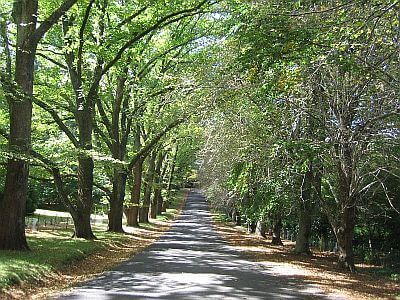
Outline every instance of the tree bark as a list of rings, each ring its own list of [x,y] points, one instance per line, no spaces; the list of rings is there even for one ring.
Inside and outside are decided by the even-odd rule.
[[[275,219],[273,226],[273,233],[272,240],[271,244],[274,245],[283,245],[283,243],[280,236],[281,236],[282,223],[282,219],[279,217]]]
[[[162,196],[162,190],[160,189],[158,193],[160,194],[157,197],[158,200],[157,205],[157,215],[161,215],[163,210],[164,200]]]
[[[239,211],[235,209],[232,216],[233,220],[237,226],[241,226],[242,224],[242,219],[241,215]]]
[[[4,192],[4,196],[0,201],[0,249],[9,250],[29,250],[25,234],[25,214],[28,186],[29,164],[26,158],[30,155],[31,142],[32,102],[31,97],[33,92],[34,70],[34,62],[38,43],[44,35],[77,0],[66,0],[45,20],[37,28],[38,0],[20,0],[14,2],[13,13],[17,29],[15,72],[15,81],[19,89],[18,93],[6,96],[9,103],[10,115],[10,121],[9,150],[14,157],[8,159]],[[10,73],[10,58],[8,54],[7,72]],[[21,92],[26,95],[17,94]]]
[[[337,164],[338,179],[337,186],[337,195],[336,195],[339,205],[337,220],[332,220],[332,226],[334,229],[337,241],[339,253],[338,264],[338,268],[346,269],[352,272],[356,271],[354,259],[353,242],[356,213],[356,199],[351,187],[356,185],[354,178],[354,170],[355,160],[352,146],[348,142],[344,142],[337,146],[341,159]],[[351,118],[345,115],[340,123],[345,124],[350,124]],[[342,137],[347,137],[347,128],[342,130]]]
[[[310,255],[311,253],[309,242],[311,234],[311,225],[312,221],[311,216],[311,212],[304,209],[300,209],[299,212],[298,219],[299,217],[299,230],[296,238],[295,253],[300,254],[306,254]]]
[[[123,230],[122,223],[125,193],[127,174],[123,168],[119,166],[115,166],[114,169],[112,194],[110,200],[109,225],[108,230],[112,232],[124,232]],[[121,161],[125,161],[126,145],[121,139],[120,134],[120,117],[125,91],[125,84],[127,76],[128,68],[125,68],[121,76],[118,77],[117,82],[118,82],[117,87],[116,95],[113,103],[111,131],[112,145],[112,152],[113,158]]]
[[[168,165],[169,164],[165,163],[163,169],[161,173],[160,184],[160,188],[158,197],[157,208],[157,215],[161,215],[163,211],[165,201],[164,200],[162,194],[162,189],[165,188],[164,180],[166,172],[167,172]],[[165,158],[167,154],[165,154],[164,160]]]
[[[82,202],[82,197],[78,197],[77,201],[74,203],[70,201],[68,196],[65,190],[63,181],[61,176],[60,171],[57,167],[52,167],[51,172],[53,175],[54,181],[60,198],[62,202],[68,209],[73,219],[75,231],[74,232],[73,237],[89,239],[96,239],[92,231],[90,219],[91,215],[91,206],[87,206],[87,202]],[[89,161],[83,161],[79,166],[84,166]],[[49,161],[45,158],[41,158],[42,161],[47,163]],[[90,160],[89,165],[90,167]],[[79,187],[78,190],[79,193]]]
[[[125,191],[127,178],[127,174],[119,168],[114,168],[113,183],[113,187],[110,202],[109,222],[108,231],[113,232],[124,232],[122,225],[123,211],[123,205],[125,197]]]
[[[256,234],[259,236],[266,238],[266,229],[267,229],[266,225],[264,221],[259,220],[257,223],[256,230]]]
[[[93,204],[92,194],[93,186],[93,173],[94,165],[92,157],[82,156],[78,160],[78,177],[77,181],[78,185],[78,197],[77,201],[78,203],[77,208],[78,206],[76,221],[74,218],[74,222],[75,230],[74,237],[88,239],[88,240],[95,239],[95,237],[91,229],[90,216]]]
[[[154,177],[155,167],[156,154],[154,153],[150,156],[149,160],[149,164],[148,169],[146,175],[145,183],[144,192],[143,204],[140,210],[139,217],[139,222],[144,223],[148,223],[149,221],[149,210],[151,198],[151,196],[153,188],[153,181]]]
[[[354,258],[353,245],[354,232],[356,212],[355,214],[355,205],[342,207],[335,231],[339,253],[338,264],[339,269],[345,269],[350,270],[351,273],[356,271]]]
[[[298,211],[298,222],[299,230],[296,238],[295,253],[300,254],[311,254],[309,242],[311,235],[312,216],[313,204],[312,190],[313,186],[313,172],[311,164],[308,171],[304,174],[303,179],[301,190],[301,196],[300,203]]]
[[[139,221],[138,223],[140,201],[142,182],[142,178],[144,158],[140,157],[133,166],[132,171],[132,177],[131,200],[131,204],[132,206],[127,209],[127,221],[129,226],[139,227]],[[137,124],[136,128],[134,144],[136,152],[139,151],[141,144],[140,137],[141,139],[140,130],[140,126]]]
[[[156,219],[158,210],[159,204],[162,200],[161,195],[161,190],[162,190],[161,186],[162,182],[161,169],[163,161],[165,157],[164,153],[160,152],[158,156],[157,161],[155,168],[154,175],[154,193],[153,198],[151,204],[150,216],[152,219]]]
[[[89,151],[92,151],[92,143],[94,108],[94,104],[99,94],[97,94],[101,78],[101,60],[97,60],[93,75],[93,79],[87,95],[84,94],[84,80],[82,76],[81,53],[76,55],[72,52],[68,51],[64,54],[71,82],[75,95],[76,102],[75,105],[75,118],[78,129],[78,134],[79,140],[77,143],[74,136],[70,138],[79,152],[78,157],[77,184],[78,186],[77,215],[74,220],[75,224],[75,237],[87,239],[94,239],[95,237],[92,231],[90,221],[90,216],[93,204],[93,198],[92,198],[94,178],[94,162]],[[63,27],[65,42],[68,46],[72,46],[72,42],[69,38],[67,34],[74,22],[72,18],[64,18],[63,23]],[[85,18],[81,29],[83,30],[87,23],[87,18]],[[90,12],[92,2],[90,2],[88,8]],[[105,12],[103,7],[103,18]],[[83,43],[82,39],[79,43]]]
[[[140,200],[142,183],[143,165],[143,159],[139,159],[132,170],[133,180],[132,178],[133,182],[131,192],[131,199],[132,207],[129,208],[129,215],[128,225],[131,226],[138,227],[139,225],[138,219],[139,215]]]
[[[88,207],[83,207],[76,211],[76,214],[73,214],[72,217],[74,221],[74,225],[75,229],[73,236],[73,237],[78,238],[82,238],[90,240],[90,239],[94,239],[96,238],[93,233],[92,230],[90,220],[91,212]]]
[[[32,101],[28,97],[13,95],[16,99],[12,97],[8,97],[10,109],[10,127],[9,150],[15,157],[8,159],[4,192],[4,196],[0,203],[0,249],[7,250],[29,250],[25,234],[25,215],[28,186],[29,165],[28,161],[22,158],[28,156],[30,152],[31,142]],[[22,92],[29,96],[33,94],[34,63],[37,45],[31,38],[36,29],[38,8],[38,0],[26,1],[22,0],[15,2],[13,11],[17,26],[17,38],[15,70],[15,81]]]
[[[78,164],[78,172],[77,176],[78,192],[78,213],[77,222],[75,225],[75,237],[87,239],[94,239],[95,237],[92,231],[90,221],[90,216],[93,204],[93,199],[92,197],[94,177],[93,173],[94,169],[94,163],[92,158],[89,153],[84,153],[92,149],[92,102],[81,98],[78,100],[84,100],[81,102],[77,102],[76,120],[78,125],[79,137],[80,137],[79,144],[80,149],[83,153],[79,153]]]
[[[255,233],[256,231],[257,222],[253,221],[249,221],[251,222],[247,223],[248,227],[247,225],[247,229],[248,233]]]
[[[166,212],[167,209],[169,205],[170,198],[172,186],[173,177],[174,177],[176,161],[179,148],[178,145],[176,145],[172,161],[170,169],[167,186],[167,194],[166,199],[164,204],[163,202],[162,212]]]

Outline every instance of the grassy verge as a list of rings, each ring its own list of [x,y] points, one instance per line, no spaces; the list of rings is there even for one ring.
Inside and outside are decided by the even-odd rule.
[[[157,219],[162,221],[166,221],[173,220],[179,213],[183,206],[187,191],[186,189],[183,189],[178,191],[173,195],[172,196],[170,200],[169,207],[166,212],[161,215],[157,216]]]
[[[27,294],[32,293],[32,288],[39,286],[56,285],[60,280],[62,288],[66,286],[95,275],[130,257],[137,252],[141,251],[161,236],[163,231],[167,230],[172,221],[178,215],[180,206],[184,198],[184,192],[179,192],[174,198],[168,210],[156,220],[152,220],[150,224],[144,224],[139,228],[129,228],[129,234],[122,234],[106,232],[106,224],[94,227],[97,240],[89,241],[82,239],[71,239],[72,229],[48,229],[32,232],[26,232],[31,251],[24,252],[12,251],[0,251],[0,299],[13,299],[26,298]],[[18,290],[13,297],[7,290]],[[29,291],[18,291],[28,286]],[[68,277],[65,281],[62,277]]]
[[[99,240],[89,241],[82,239],[71,239],[72,231],[68,230],[47,230],[34,233],[28,233],[28,241],[32,251],[27,252],[7,251],[0,251],[0,288],[5,288],[11,285],[18,284],[28,281],[39,281],[44,277],[51,275],[52,272],[64,268],[72,263],[83,259],[89,255],[101,250],[107,249],[111,244],[126,242],[130,237],[119,234],[104,232],[94,232]]]

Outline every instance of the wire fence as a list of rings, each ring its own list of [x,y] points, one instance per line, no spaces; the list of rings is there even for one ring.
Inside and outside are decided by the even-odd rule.
[[[25,218],[25,220],[26,228],[31,230],[34,231],[38,231],[42,229],[67,229],[72,226],[73,226],[73,221],[71,217],[48,216],[45,216],[38,215],[34,216],[29,216]]]
[[[74,223],[72,217],[57,216],[39,215],[29,216],[25,217],[25,223],[28,230],[34,231],[38,231],[46,229],[64,229],[73,228]],[[97,225],[104,224],[105,220],[104,216],[98,215],[91,215],[91,225]]]

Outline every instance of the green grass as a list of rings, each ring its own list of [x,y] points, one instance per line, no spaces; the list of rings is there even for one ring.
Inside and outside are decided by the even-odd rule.
[[[387,267],[381,268],[377,267],[379,268],[372,268],[371,270],[367,270],[367,272],[371,273],[380,277],[383,277],[387,279],[399,282],[400,280],[400,269],[396,268]]]
[[[106,226],[104,224],[95,226],[99,230],[94,232],[98,240],[89,241],[82,239],[71,239],[72,233],[72,229],[53,229],[41,230],[28,235],[28,241],[31,251],[22,252],[16,251],[0,251],[0,289],[24,282],[35,282],[46,276],[51,276],[53,272],[67,267],[73,263],[82,260],[89,255],[109,247],[113,244],[121,244],[131,238],[128,235],[106,232]],[[181,205],[185,192],[183,190],[176,193],[171,198],[170,208],[158,219],[165,221],[173,219],[176,215]],[[157,225],[151,224],[140,224],[144,228],[149,227],[149,230]],[[40,216],[44,219],[47,217]]]
[[[171,220],[175,217],[179,210],[184,199],[185,193],[186,195],[186,190],[179,190],[174,193],[170,198],[170,202],[169,207],[166,212],[163,212],[162,215],[157,216],[157,219],[162,221],[166,221]]]
[[[15,284],[19,284],[25,281],[36,281],[47,275],[51,275],[51,272],[57,270],[67,267],[71,263],[84,259],[88,255],[98,251],[107,247],[113,243],[121,243],[130,237],[120,234],[105,232],[95,232],[98,240],[90,241],[82,239],[71,239],[72,231],[68,230],[55,230],[53,231],[43,231],[28,237],[28,242],[32,251],[21,252],[15,251],[0,251],[0,288],[4,288]]]
[[[232,221],[230,217],[226,215],[226,214],[218,212],[213,212],[213,217],[215,221],[223,223],[227,223]]]

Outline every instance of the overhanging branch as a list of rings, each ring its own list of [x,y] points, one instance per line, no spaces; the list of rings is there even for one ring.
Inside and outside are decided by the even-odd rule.
[[[131,160],[128,166],[128,172],[131,172],[134,166],[139,160],[140,159],[146,156],[149,152],[159,141],[165,134],[185,121],[185,119],[181,118],[180,118],[171,123],[162,130],[156,135],[145,145],[140,149]]]

